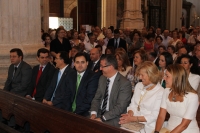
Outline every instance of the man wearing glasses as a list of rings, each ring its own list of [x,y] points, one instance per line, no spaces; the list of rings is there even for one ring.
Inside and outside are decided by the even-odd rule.
[[[93,100],[92,99],[91,110],[90,108],[91,114],[91,119],[106,123],[107,124],[117,127],[119,127],[119,119],[121,115],[122,114],[126,112],[126,109],[130,102],[132,93],[131,90],[131,83],[124,77],[118,72],[117,60],[116,59],[113,55],[106,55],[101,58],[100,65],[100,71],[101,69],[103,74],[100,78],[99,81],[99,85],[97,91]]]

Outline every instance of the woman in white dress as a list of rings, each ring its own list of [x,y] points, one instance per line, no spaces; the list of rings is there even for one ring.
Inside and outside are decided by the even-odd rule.
[[[167,68],[166,74],[165,75],[166,87],[162,100],[159,115],[156,123],[156,127],[154,133],[159,133],[163,125],[167,111],[170,115],[170,117],[166,126],[170,133],[199,133],[199,128],[196,119],[196,115],[199,104],[198,100],[198,96],[196,92],[190,85],[188,81],[188,76],[186,71],[182,66],[178,64],[173,64],[175,65],[169,65]]]
[[[122,116],[120,119],[120,124],[124,124],[138,121],[145,124],[145,128],[139,131],[142,133],[151,133],[155,128],[156,120],[158,115],[162,97],[163,95],[164,89],[160,84],[160,78],[159,71],[155,64],[149,61],[146,61],[140,65],[137,70],[139,74],[139,76],[142,81],[142,82],[137,83],[136,87],[135,85],[135,90],[129,106],[127,109],[128,114],[122,114]],[[132,130],[132,132],[137,133],[137,132]]]
[[[195,68],[195,65],[193,65],[195,61],[194,61],[193,57],[190,57],[192,56],[185,54],[187,55],[183,55],[178,58],[178,63],[182,65],[185,69],[188,75],[189,75],[188,78],[190,84],[194,90],[197,90],[200,83],[200,76],[197,74],[195,74],[197,69],[199,68]]]
[[[128,72],[130,71],[132,67],[131,68],[130,63],[127,53],[122,51],[118,51],[115,55],[116,58],[118,63],[118,69],[119,73],[125,77],[126,77]]]

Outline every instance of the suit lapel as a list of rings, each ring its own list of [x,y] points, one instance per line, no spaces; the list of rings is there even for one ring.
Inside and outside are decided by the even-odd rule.
[[[62,75],[58,85],[57,88],[59,88],[59,87],[65,78],[70,68],[70,66],[68,65]],[[58,70],[58,72],[59,72],[59,71]]]
[[[82,86],[83,88],[84,83],[87,78],[88,72],[88,70],[86,70],[85,73],[84,73],[79,85],[77,95],[80,93]]]
[[[116,93],[118,93],[119,86],[119,82],[118,82],[120,78],[120,74],[118,72],[117,74],[112,87],[109,100],[109,103],[112,103],[112,100],[115,98],[112,98],[116,96]],[[113,104],[108,104],[111,105]]]
[[[47,73],[50,66],[49,62],[45,67],[41,75],[40,80],[44,77],[45,74],[46,76],[46,72]],[[39,71],[39,66],[38,69]]]
[[[20,65],[18,67],[16,72],[14,74],[14,66],[13,67],[13,71],[14,75],[13,78],[14,80],[15,78],[19,73],[22,67],[23,63],[23,61],[21,61]]]

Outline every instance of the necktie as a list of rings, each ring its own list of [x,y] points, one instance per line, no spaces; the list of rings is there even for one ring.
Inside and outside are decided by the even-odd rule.
[[[17,67],[14,67],[13,77],[11,78],[14,78],[14,76],[17,70]]]
[[[118,48],[118,43],[116,38],[115,41],[115,46],[113,47]]]
[[[74,112],[76,108],[76,98],[78,90],[79,85],[81,80],[79,79],[81,79],[81,75],[79,73],[77,76],[76,89],[76,91],[74,100],[72,104],[72,112]]]
[[[93,71],[94,68],[96,63],[94,62],[93,61],[93,65],[91,70]]]
[[[106,88],[105,92],[104,99],[102,107],[101,114],[102,116],[106,111],[107,104],[108,98],[108,90],[110,81],[111,80],[107,79]]]
[[[51,101],[53,101],[54,96],[55,98],[55,93],[60,80],[61,76],[61,71],[59,71],[58,74],[57,80],[57,84],[55,89],[51,98]]]
[[[36,93],[36,87],[40,78],[40,75],[41,77],[43,67],[41,66],[37,74],[36,82],[35,87],[33,92],[32,97],[34,97]]]

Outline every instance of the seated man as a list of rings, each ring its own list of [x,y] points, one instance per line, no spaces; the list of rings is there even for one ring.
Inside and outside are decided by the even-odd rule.
[[[86,53],[77,53],[74,58],[74,65],[76,69],[76,71],[72,72],[68,78],[69,78],[66,83],[67,84],[67,88],[62,88],[64,93],[63,97],[64,109],[68,111],[70,111],[83,116],[88,116],[89,114],[89,112],[88,112],[90,108],[92,99],[93,99],[95,94],[98,87],[98,82],[100,75],[94,73],[92,70],[88,69],[87,70],[88,62],[88,61]]]
[[[56,53],[55,63],[56,61],[56,66],[58,69],[54,74],[53,79],[52,77],[51,83],[46,92],[43,101],[43,103],[60,108],[61,108],[62,104],[60,101],[62,94],[61,92],[62,88],[66,88],[65,84],[67,76],[73,71],[74,71],[69,65],[69,60],[68,53],[64,51],[62,51],[57,54]]]
[[[92,50],[91,48],[90,54],[90,58],[91,60],[88,66],[88,70],[89,69],[93,71],[96,72],[100,71],[100,59],[102,54],[100,52],[98,48],[93,48]]]
[[[4,88],[4,90],[9,91],[16,94],[24,97],[27,94],[28,88],[30,85],[32,73],[32,69],[30,65],[23,61],[23,53],[20,48],[15,48],[10,50],[10,58],[11,64],[8,71],[8,75]]]
[[[91,119],[104,122],[105,123],[114,126],[119,127],[119,119],[121,115],[122,114],[126,112],[126,107],[130,104],[131,96],[132,96],[131,83],[124,77],[118,72],[118,67],[116,58],[112,55],[106,55],[101,58],[100,64],[100,68],[102,71],[103,75],[100,77],[99,82],[98,88],[94,98],[92,101],[91,107],[90,112],[91,110]]]
[[[26,96],[26,98],[32,99],[37,101],[42,102],[44,95],[51,82],[51,80],[56,69],[49,63],[50,58],[49,54],[49,50],[46,49],[46,48],[42,48],[37,51],[37,59],[39,63],[39,65],[34,66],[32,71],[33,75],[32,73],[31,87],[30,85],[28,92]]]

